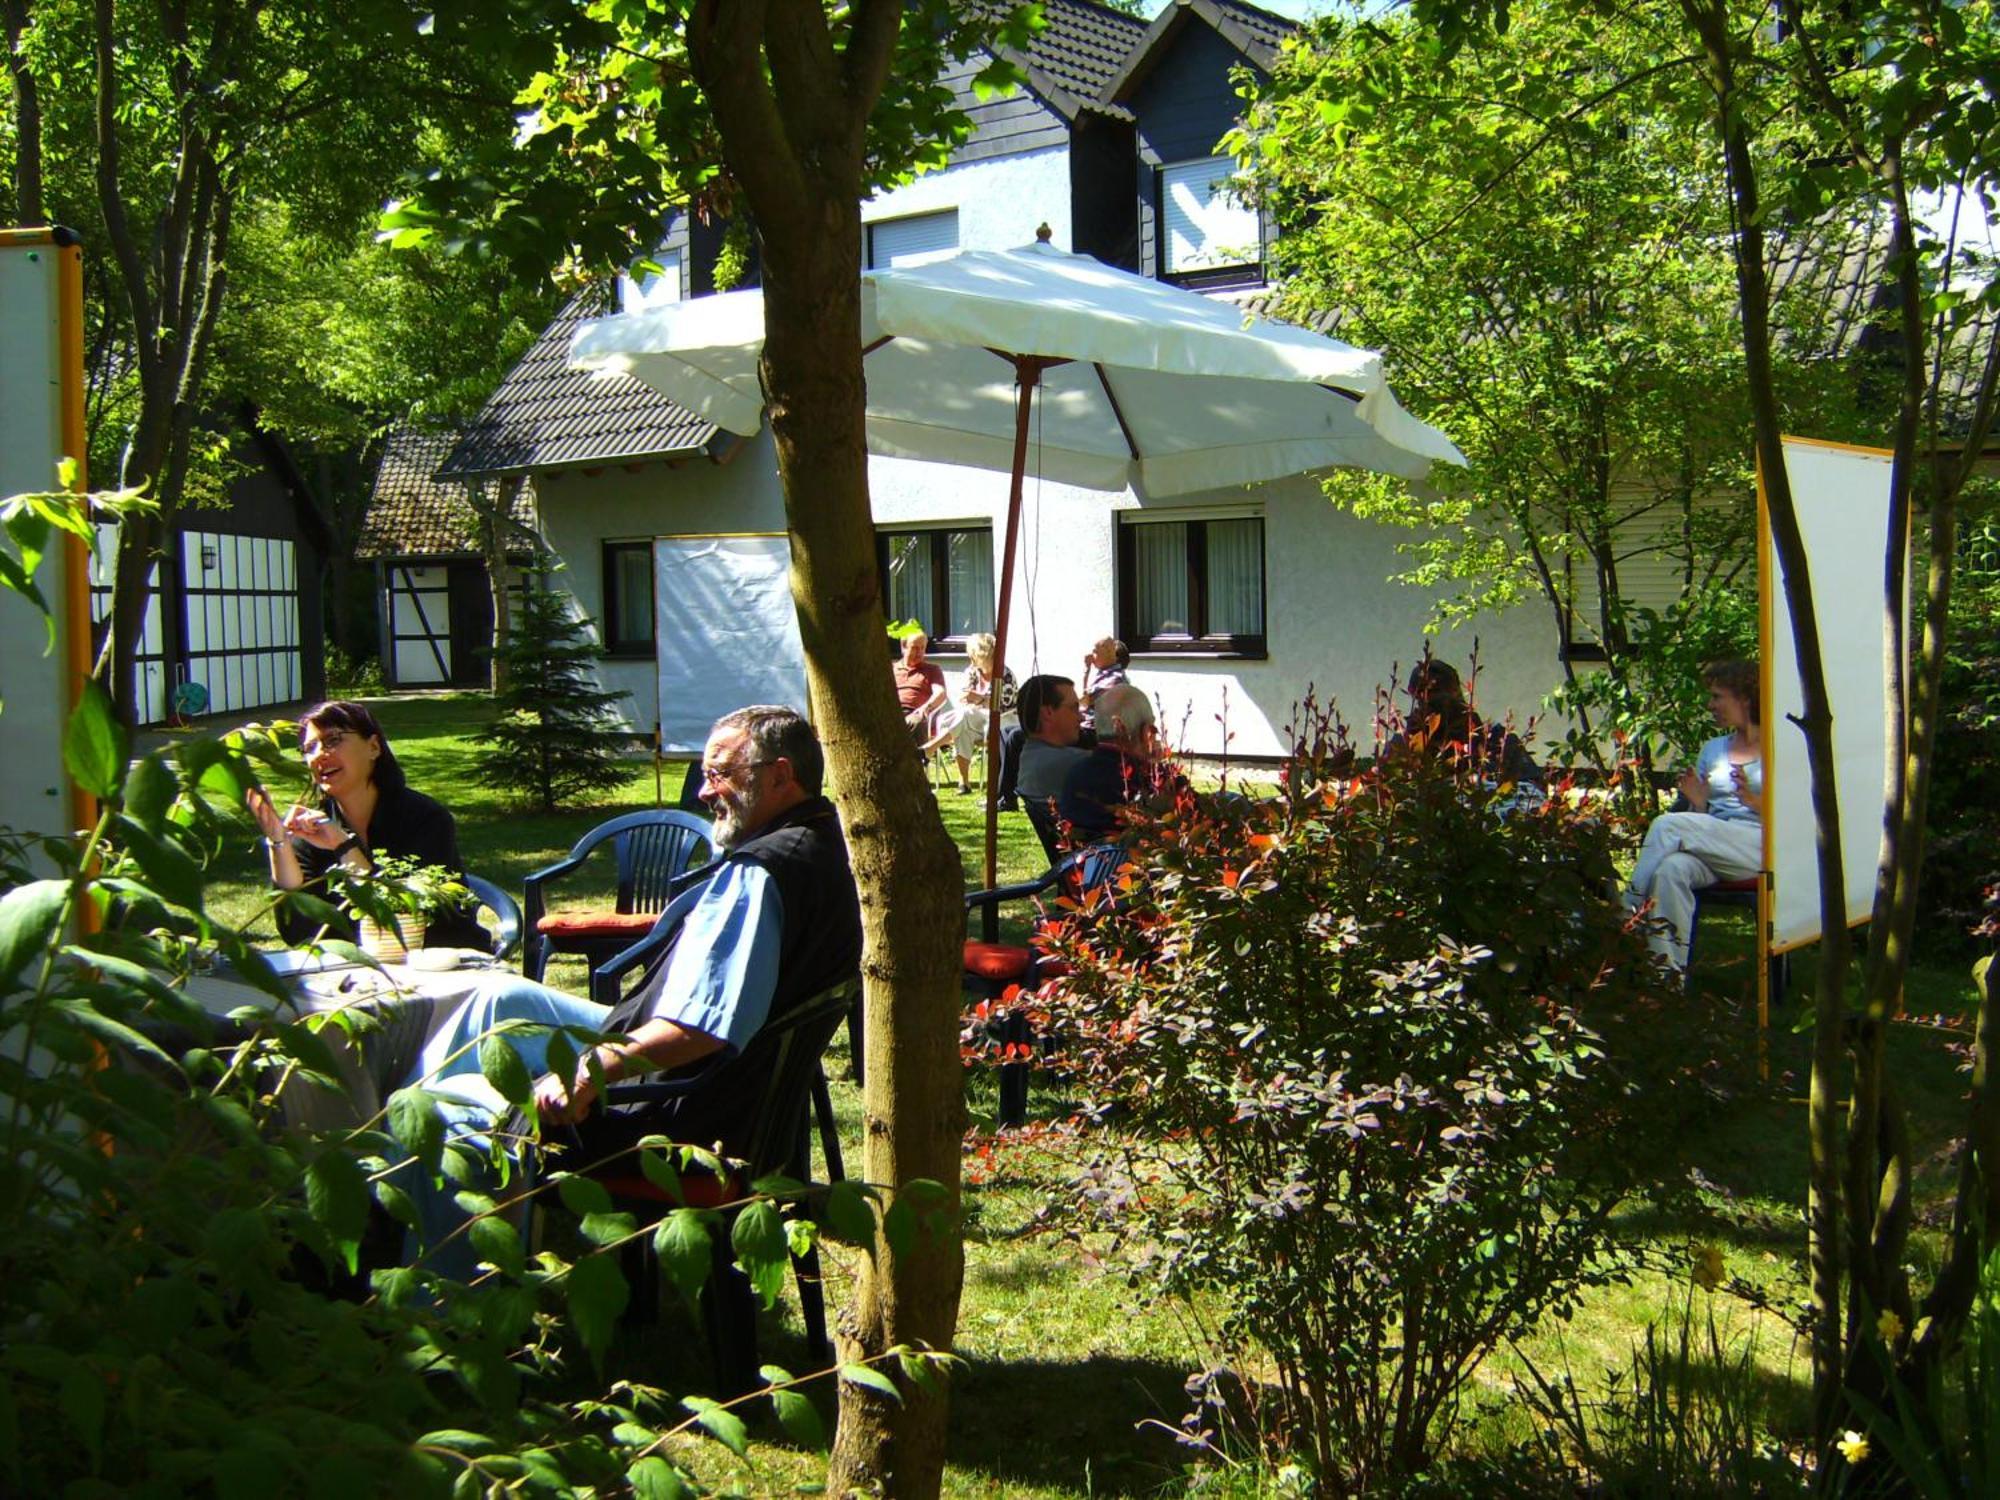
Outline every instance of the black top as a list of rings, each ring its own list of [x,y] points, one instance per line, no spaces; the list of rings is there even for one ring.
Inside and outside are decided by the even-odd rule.
[[[1057,802],[1058,816],[1073,828],[1073,844],[1087,844],[1115,836],[1119,827],[1118,808],[1176,787],[1180,778],[1167,763],[1126,756],[1114,742],[1101,742],[1066,772]]]
[[[380,791],[370,823],[370,837],[361,843],[370,856],[388,854],[442,866],[461,876],[465,873],[457,843],[454,818],[439,802],[407,788]],[[470,948],[490,953],[491,941],[474,916],[475,907],[439,913],[428,921],[426,941],[430,946]],[[327,871],[337,862],[338,854],[295,837],[290,842],[305,877],[305,889],[324,897]],[[318,930],[318,925],[281,907],[277,916],[280,935],[289,944],[308,942]],[[340,827],[347,828],[336,804],[329,799],[322,808]],[[351,924],[329,930],[331,936],[352,940],[355,932]]]

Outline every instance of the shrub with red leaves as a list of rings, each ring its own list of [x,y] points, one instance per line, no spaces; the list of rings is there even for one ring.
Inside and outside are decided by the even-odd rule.
[[[1247,1376],[1267,1372],[1254,1439],[1315,1462],[1328,1484],[1352,1488],[1423,1468],[1451,1425],[1463,1386],[1484,1354],[1593,1283],[1621,1274],[1609,1222],[1640,1170],[1634,1134],[1648,1125],[1631,1073],[1603,1040],[1607,1018],[1629,1025],[1680,1001],[1616,896],[1613,828],[1571,805],[1563,787],[1535,806],[1450,755],[1398,754],[1356,777],[1333,722],[1308,706],[1308,726],[1276,797],[1188,796],[1136,823],[1122,898],[1073,915],[1053,940],[1071,972],[1041,994],[1066,1042],[1065,1065],[1110,1126],[1082,1202],[1129,1243],[1165,1290],[1225,1308],[1217,1354]]]

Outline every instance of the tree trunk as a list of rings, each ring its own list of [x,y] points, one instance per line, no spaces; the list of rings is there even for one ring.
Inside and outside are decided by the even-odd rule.
[[[504,652],[511,635],[510,591],[512,575],[509,552],[513,508],[524,480],[520,475],[499,480],[496,499],[489,503],[485,500],[479,480],[471,482],[468,491],[477,521],[480,545],[488,575],[493,617],[493,638],[490,658],[490,688],[497,695],[507,684],[507,669]]]
[[[1817,841],[1821,931],[1815,987],[1815,1022],[1809,1084],[1810,1197],[1808,1219],[1815,1432],[1823,1443],[1831,1436],[1838,1409],[1842,1364],[1842,1128],[1838,1102],[1844,1045],[1845,983],[1848,955],[1843,856],[1832,750],[1832,717],[1807,561],[1785,464],[1772,363],[1769,286],[1765,267],[1761,201],[1745,112],[1751,107],[1736,77],[1738,39],[1728,5],[1712,0],[1682,0],[1683,13],[1702,45],[1715,102],[1736,224],[1734,250],[1756,450],[1774,548],[1784,572],[1784,591],[1799,667],[1802,711],[1797,723],[1805,742]],[[1784,732],[1782,725],[1764,725],[1766,735]]]
[[[846,51],[831,47],[819,3],[776,5],[765,7],[704,0],[689,16],[689,57],[713,108],[725,159],[761,232],[766,338],[761,369],[788,518],[792,581],[813,712],[852,856],[864,931],[864,1176],[921,1226],[900,1250],[879,1232],[838,1332],[843,1360],[879,1360],[899,1345],[948,1350],[955,1331],[964,1260],[957,1225],[964,1112],[958,1044],[963,873],[897,706],[886,659],[868,485],[860,306],[862,172],[867,121],[887,77],[902,9],[892,0],[859,0],[849,8]],[[879,1493],[920,1500],[941,1488],[948,1401],[925,1392],[889,1363],[902,1404],[843,1380],[828,1491]],[[917,1180],[939,1185],[930,1195],[910,1191]]]
[[[844,1360],[875,1359],[899,1344],[949,1349],[956,1325],[964,1262],[956,1228],[964,1112],[958,1042],[963,916],[961,867],[899,713],[886,669],[864,440],[859,318],[860,227],[857,199],[827,195],[811,254],[790,256],[767,240],[765,379],[793,550],[792,583],[807,663],[809,690],[852,853],[864,921],[865,1021],[865,1180],[901,1191],[916,1178],[941,1183],[952,1226],[940,1235],[920,1234],[902,1255],[879,1238],[839,1332]],[[886,1495],[935,1495],[944,1463],[946,1403],[905,1382],[902,1408],[865,1387],[844,1381],[829,1489],[837,1495],[878,1484]]]
[[[45,225],[41,140],[41,114],[37,81],[21,52],[21,42],[29,24],[28,0],[0,0],[0,20],[4,25],[15,103],[15,145],[14,193],[17,221],[23,228]]]

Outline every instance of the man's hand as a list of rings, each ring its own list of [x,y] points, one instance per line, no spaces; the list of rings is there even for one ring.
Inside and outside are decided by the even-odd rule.
[[[534,1090],[534,1103],[538,1117],[546,1124],[576,1124],[587,1116],[598,1092],[597,1086],[590,1076],[588,1058],[579,1062],[576,1077],[568,1083],[553,1074],[547,1074],[537,1081]]]

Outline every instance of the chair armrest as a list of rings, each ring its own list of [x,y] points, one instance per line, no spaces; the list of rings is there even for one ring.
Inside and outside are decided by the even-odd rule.
[[[568,857],[525,877],[523,887],[524,927],[531,932],[545,911],[542,888],[545,882],[575,870],[584,861],[579,857]]]

